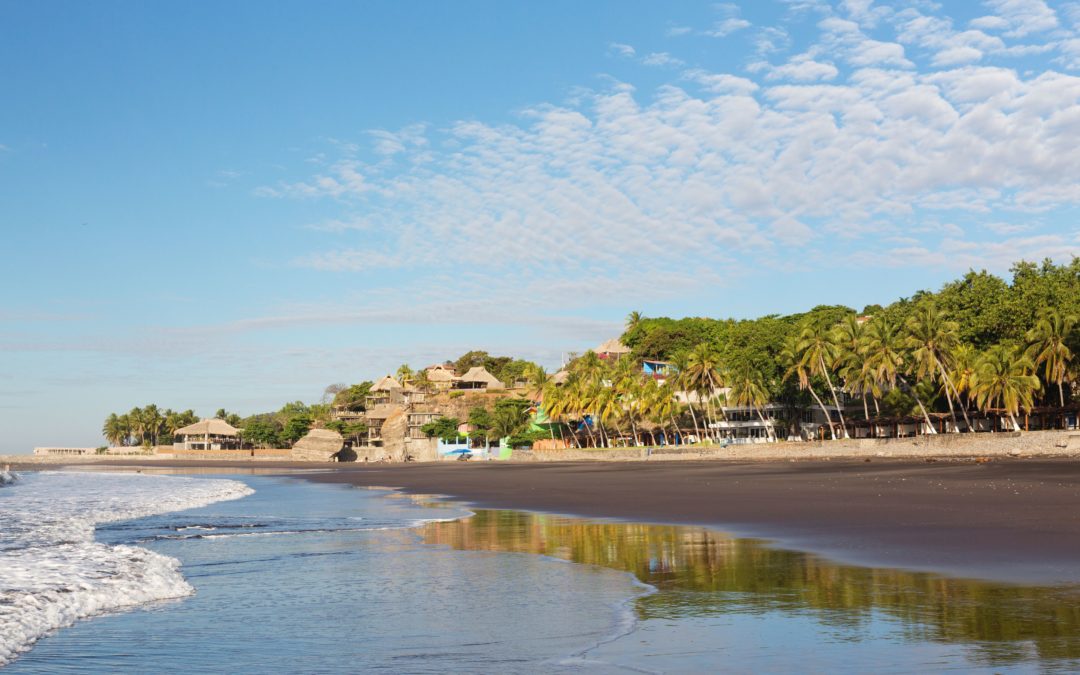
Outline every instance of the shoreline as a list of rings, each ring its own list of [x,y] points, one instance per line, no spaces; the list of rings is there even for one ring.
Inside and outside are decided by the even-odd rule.
[[[705,461],[477,463],[393,464],[319,464],[308,462],[227,462],[144,460],[81,462],[14,466],[16,470],[62,468],[175,469],[182,472],[222,474],[256,472],[325,483],[394,488],[410,494],[433,495],[478,508],[507,509],[596,519],[708,527],[741,537],[765,539],[779,547],[814,553],[838,562],[873,567],[895,567],[961,577],[1030,584],[1080,584],[1080,517],[1075,508],[1080,498],[1080,463],[1061,459],[1001,459],[986,463],[953,459],[931,463],[877,458],[871,461]]]

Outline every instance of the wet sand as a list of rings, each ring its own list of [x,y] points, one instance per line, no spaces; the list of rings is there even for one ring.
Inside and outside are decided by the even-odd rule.
[[[220,474],[255,469],[321,482],[399,488],[415,494],[437,494],[482,507],[515,509],[643,522],[706,525],[738,535],[771,539],[780,546],[818,553],[839,561],[874,566],[899,567],[1021,583],[1080,583],[1080,462],[1065,460],[1029,460],[921,463],[877,460],[870,462],[745,462],[463,463],[396,465],[325,465],[273,462],[109,462],[109,466],[127,466],[217,469]]]

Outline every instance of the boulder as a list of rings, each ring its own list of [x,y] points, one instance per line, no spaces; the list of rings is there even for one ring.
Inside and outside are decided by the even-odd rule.
[[[294,458],[299,459],[317,461],[332,461],[334,457],[344,446],[343,437],[335,431],[327,429],[313,429],[293,445],[292,452]]]

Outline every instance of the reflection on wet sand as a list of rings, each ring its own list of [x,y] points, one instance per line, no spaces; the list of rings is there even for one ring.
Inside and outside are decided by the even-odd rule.
[[[429,523],[420,530],[425,542],[463,550],[531,553],[630,572],[660,592],[639,598],[635,608],[640,619],[672,619],[718,614],[775,612],[810,616],[828,628],[846,631],[853,640],[874,616],[889,618],[901,625],[904,639],[970,646],[974,659],[987,665],[1008,665],[1036,659],[1044,666],[1080,667],[1080,587],[1029,586],[950,578],[920,572],[841,565],[810,554],[773,548],[758,540],[733,538],[705,528],[604,522],[502,510],[477,510],[474,517],[458,521]]]

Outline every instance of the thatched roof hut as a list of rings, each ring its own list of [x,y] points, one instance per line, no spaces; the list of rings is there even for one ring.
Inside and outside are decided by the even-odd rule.
[[[232,426],[222,419],[216,418],[205,419],[177,430],[174,435],[177,436],[220,436],[235,437],[239,435],[239,430]]]
[[[552,382],[556,385],[560,386],[565,384],[568,380],[570,376],[569,372],[565,370],[561,370],[552,375]]]
[[[630,353],[631,349],[621,342],[620,338],[613,338],[606,341],[594,349],[595,353],[602,357],[610,357],[608,356],[618,357]]]
[[[393,377],[390,375],[386,375],[373,385],[370,391],[375,392],[384,391],[388,392],[397,389],[403,389],[402,385]]]
[[[443,382],[451,382],[457,379],[456,375],[450,370],[440,365],[429,368],[426,372],[428,380],[434,383]]]
[[[505,385],[482,366],[475,366],[460,378],[460,385],[465,388],[504,389]]]

